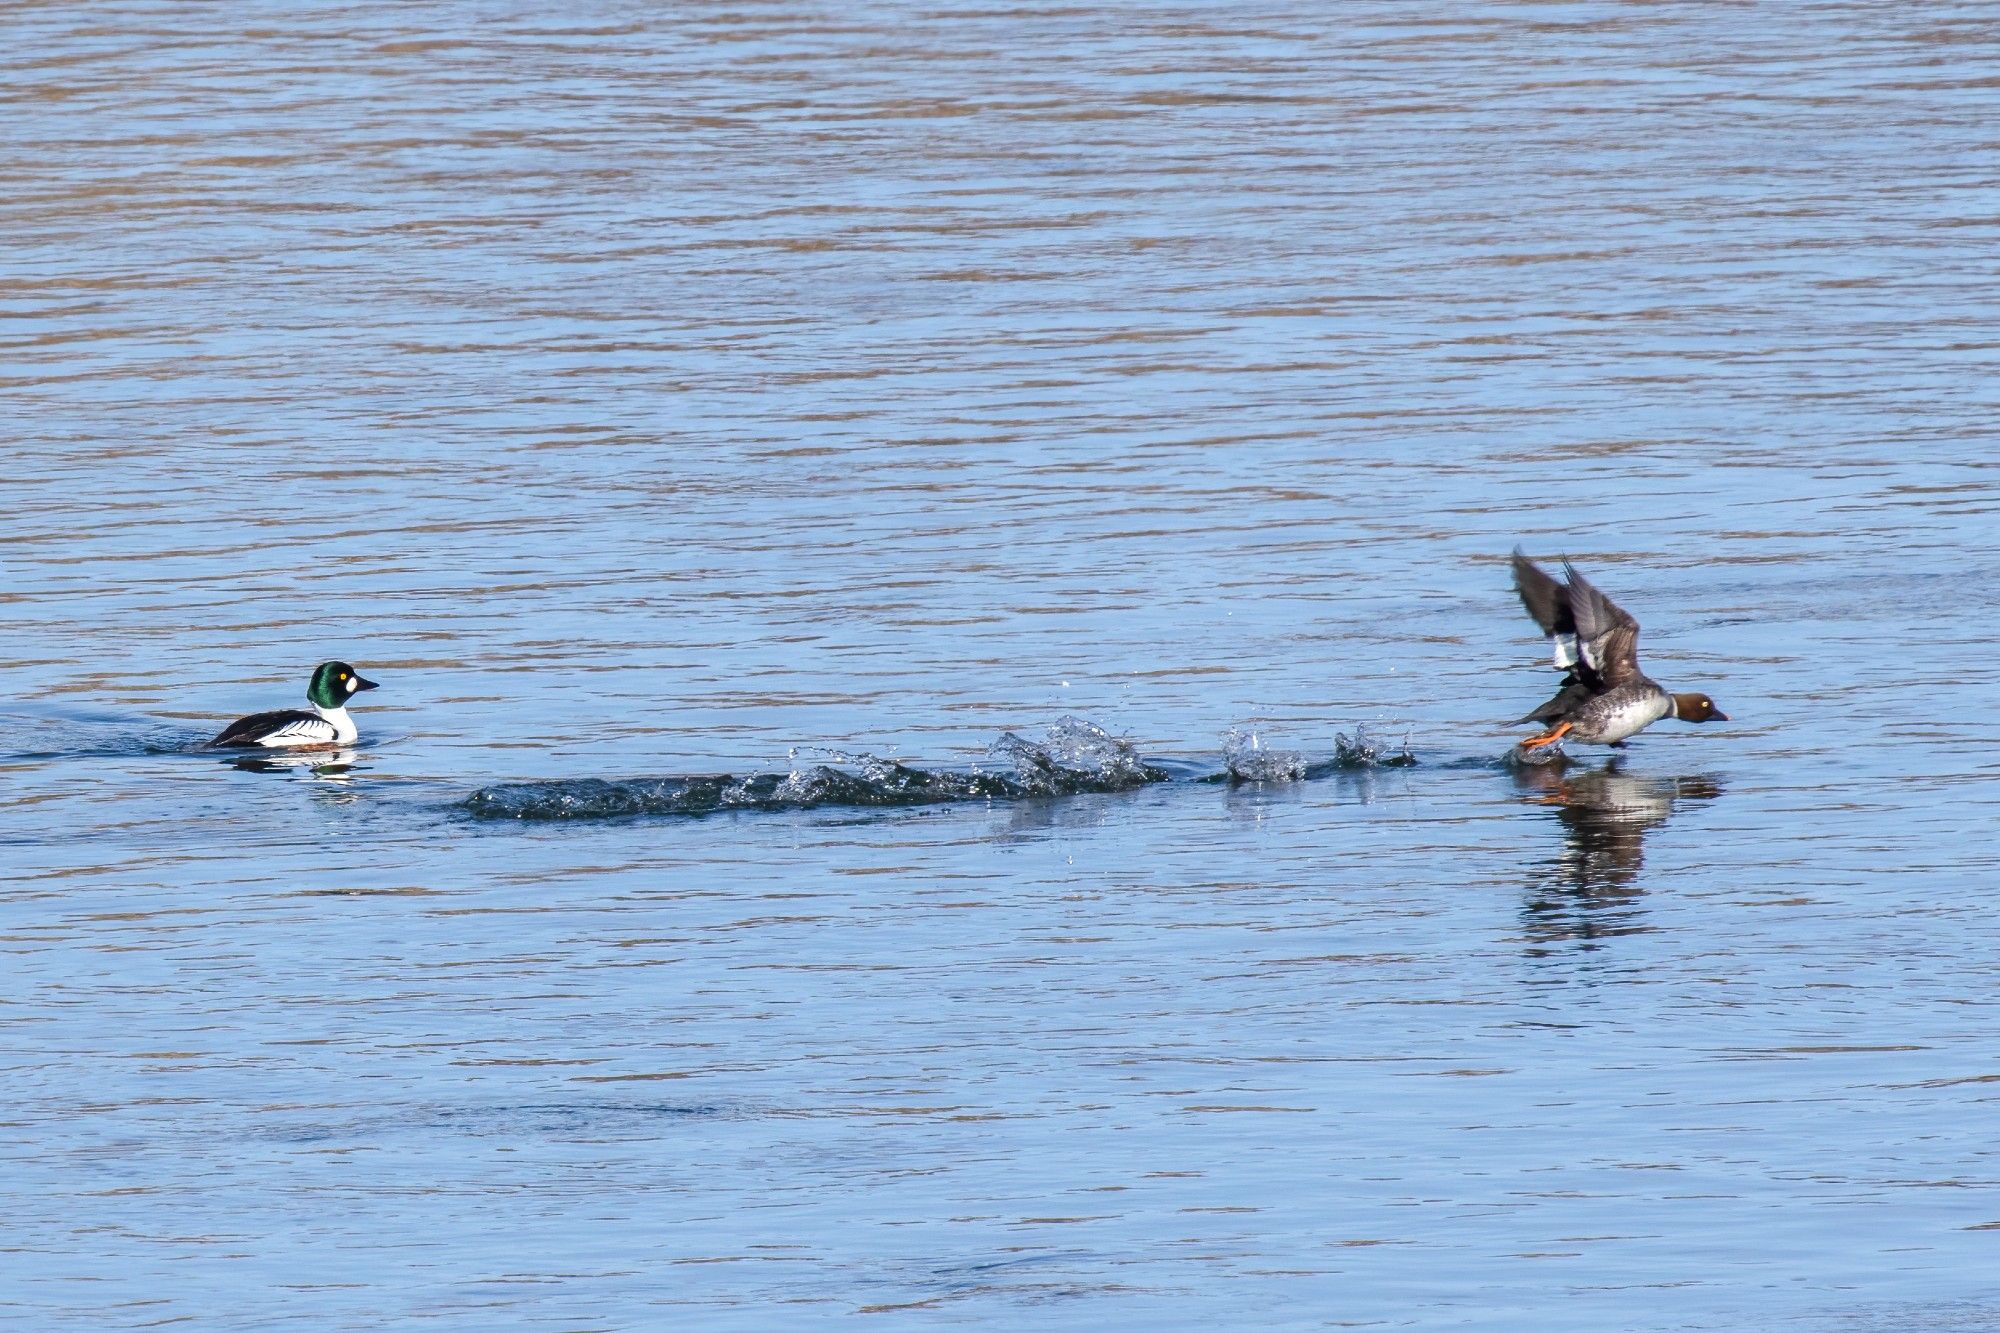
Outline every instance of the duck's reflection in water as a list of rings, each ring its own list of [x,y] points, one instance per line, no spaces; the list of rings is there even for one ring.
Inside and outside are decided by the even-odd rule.
[[[1650,831],[1667,821],[1683,802],[1712,800],[1723,792],[1718,780],[1704,775],[1665,777],[1627,773],[1620,757],[1599,768],[1582,768],[1566,764],[1517,768],[1514,781],[1531,803],[1552,808],[1565,836],[1560,854],[1534,867],[1523,911],[1523,936],[1535,954],[1564,943],[1589,948],[1602,939],[1649,930],[1640,918],[1644,840]]]
[[[246,754],[233,754],[223,761],[240,771],[304,774],[321,778],[345,780],[355,767],[358,752],[351,748],[321,747],[301,747],[294,749],[274,749]]]

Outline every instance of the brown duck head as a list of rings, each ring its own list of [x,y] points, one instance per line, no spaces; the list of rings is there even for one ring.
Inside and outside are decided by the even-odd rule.
[[[1709,696],[1699,693],[1676,693],[1671,696],[1674,706],[1673,717],[1684,722],[1697,723],[1712,721],[1729,721],[1729,717],[1718,708]]]

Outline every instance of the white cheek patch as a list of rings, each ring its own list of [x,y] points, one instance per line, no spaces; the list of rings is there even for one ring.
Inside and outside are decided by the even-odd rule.
[[[351,694],[357,690],[358,686],[358,682],[355,678],[351,677],[346,681],[345,687],[347,692]]]

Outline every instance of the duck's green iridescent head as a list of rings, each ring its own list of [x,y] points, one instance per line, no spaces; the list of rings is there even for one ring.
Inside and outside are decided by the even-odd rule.
[[[362,678],[351,665],[339,661],[328,661],[316,668],[308,687],[308,700],[322,709],[343,708],[355,692],[377,688],[376,683]]]

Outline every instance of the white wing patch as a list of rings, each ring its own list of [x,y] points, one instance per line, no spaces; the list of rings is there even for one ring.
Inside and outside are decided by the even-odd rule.
[[[1575,636],[1566,634],[1550,636],[1554,668],[1566,671],[1577,664],[1577,642]]]
[[[322,718],[301,718],[290,722],[258,738],[257,743],[265,747],[278,747],[330,743],[337,739],[335,726]]]

